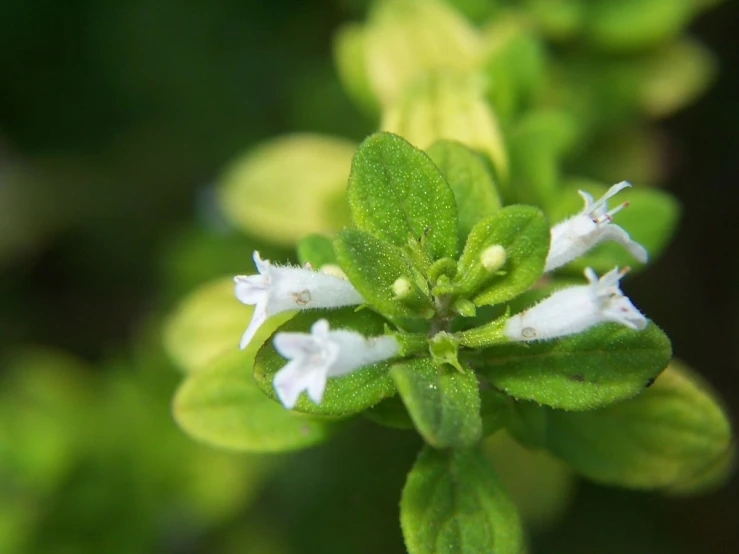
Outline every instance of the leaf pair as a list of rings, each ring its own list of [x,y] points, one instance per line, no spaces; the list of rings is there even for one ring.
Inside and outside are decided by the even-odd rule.
[[[514,206],[502,209],[492,179],[481,158],[458,143],[440,142],[428,149],[430,157],[396,135],[378,132],[360,145],[354,159],[347,192],[354,222],[358,228],[341,231],[334,244],[338,261],[352,282],[373,308],[390,317],[432,317],[434,313],[430,290],[437,276],[428,275],[435,262],[451,264],[457,258],[459,242],[465,241],[465,247],[455,272],[456,278],[434,293],[470,295],[477,305],[500,303],[513,298],[531,286],[541,274],[549,245],[549,225],[541,212],[531,206]],[[494,244],[505,248],[506,271],[481,291],[481,257],[486,249]],[[400,279],[406,280],[418,299],[415,303],[402,301],[392,286]]]

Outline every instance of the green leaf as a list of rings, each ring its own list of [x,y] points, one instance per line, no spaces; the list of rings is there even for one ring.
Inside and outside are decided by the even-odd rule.
[[[651,259],[656,258],[667,245],[676,227],[680,212],[679,203],[670,195],[660,190],[632,187],[621,192],[612,200],[611,205],[627,201],[630,205],[614,216],[614,222],[628,232],[631,238],[644,246],[647,250]],[[600,244],[587,253],[566,265],[564,271],[581,275],[585,267],[591,267],[599,274],[607,272],[615,266],[630,266],[637,269],[643,266],[630,255],[622,245],[612,241],[607,241]],[[577,193],[578,188],[587,189],[596,199],[606,192],[607,188],[590,182],[580,182],[567,187],[561,194],[560,200],[550,215],[552,222],[558,222],[582,210],[582,200]]]
[[[560,168],[562,155],[569,150],[578,139],[578,125],[570,113],[562,110],[546,109],[530,110],[520,118],[510,135],[509,142],[511,165],[511,181],[506,196],[515,201],[533,204],[545,207],[551,205],[560,195],[559,187],[561,174]]]
[[[345,210],[337,205],[336,198],[344,192],[356,144],[349,141],[320,135],[294,134],[277,138],[262,144],[235,161],[229,166],[221,180],[219,200],[224,213],[231,222],[243,230],[274,243],[293,245],[307,233],[333,233],[348,222]]]
[[[668,337],[652,322],[645,330],[635,331],[615,323],[599,324],[582,333],[553,340],[525,343],[509,343],[491,347],[481,353],[480,370],[495,387],[518,399],[535,401],[541,404],[565,410],[588,410],[608,405],[637,395],[666,367],[671,357],[671,347]]]
[[[480,255],[492,245],[500,245],[505,249],[506,262],[503,268],[505,275],[495,277],[474,296],[473,301],[477,306],[497,304],[514,298],[526,290],[542,275],[550,241],[549,224],[541,211],[531,206],[516,205],[503,208],[495,214],[480,221],[473,229],[469,236],[460,260],[456,281],[462,283],[466,273],[473,271],[475,267],[480,265]]]
[[[539,530],[547,528],[559,521],[572,499],[575,487],[575,480],[570,469],[562,462],[544,450],[526,448],[515,440],[506,432],[502,431],[486,439],[482,446],[484,454],[489,459],[503,486],[516,506],[521,517],[529,527]]]
[[[485,35],[489,45],[483,68],[484,73],[489,79],[489,90],[487,95],[496,112],[504,121],[510,120],[521,110],[533,102],[545,83],[546,58],[540,37],[517,17],[502,17],[495,20],[486,26]]]
[[[436,450],[425,446],[408,476],[402,495],[400,510],[401,526],[409,554],[477,554],[487,552],[498,554],[521,554],[524,547],[523,533],[516,509],[502,488],[498,479],[480,450]]]
[[[297,252],[298,258],[301,264],[310,263],[313,268],[318,270],[325,265],[329,264],[334,265],[338,263],[335,254],[332,240],[322,235],[313,234],[305,237],[300,240],[297,246]]]
[[[445,366],[437,367],[427,358],[418,358],[394,365],[390,373],[414,423],[418,431],[428,443],[437,448],[462,448],[471,446],[479,442],[482,435],[482,421],[480,415],[480,399],[478,382],[474,372],[468,370],[463,373]]]
[[[216,364],[204,371],[193,373],[181,385],[174,399],[174,416],[179,425],[193,438],[215,446],[236,450],[258,452],[274,452],[298,449],[322,442],[334,433],[340,425],[336,423],[313,419],[291,412],[265,396],[255,382],[251,374],[252,365],[246,352],[236,351],[220,358]]]
[[[165,323],[164,334],[164,343],[168,354],[186,374],[208,368],[210,364],[220,356],[237,348],[241,336],[249,323],[253,310],[253,306],[245,306],[234,297],[234,280],[229,277],[208,283],[202,286],[185,298]],[[268,319],[259,329],[246,350],[246,357],[252,360],[261,344],[281,325],[292,316],[292,312],[283,312]]]
[[[484,217],[491,215],[501,208],[501,203],[494,181],[486,163],[481,156],[460,143],[447,140],[436,141],[427,151],[427,153],[443,175],[453,192],[457,208],[459,223],[459,234],[460,244],[464,242],[475,224]]]
[[[737,466],[737,461],[738,455],[736,445],[733,442],[722,456],[690,478],[684,479],[662,491],[669,496],[686,496],[690,495],[711,493],[717,490],[726,484],[733,476]]]
[[[438,140],[445,139],[457,141],[486,155],[492,163],[498,178],[503,181],[508,177],[508,160],[505,145],[496,115],[486,98],[484,81],[477,75],[440,72],[425,75],[384,111],[381,123],[381,129],[401,135],[416,146],[426,149]]]
[[[362,25],[355,23],[348,23],[339,27],[334,37],[333,46],[335,65],[338,75],[345,89],[358,105],[370,113],[376,113],[379,109],[378,101],[374,93],[368,74],[366,48],[366,34]]]
[[[324,416],[339,417],[347,416],[364,410],[395,394],[395,387],[388,373],[393,362],[379,362],[354,371],[348,374],[328,379],[321,404],[315,404],[303,393],[292,410],[299,412]],[[308,332],[315,321],[324,318],[328,320],[331,330],[344,329],[356,331],[368,337],[384,335],[385,320],[369,310],[356,311],[353,307],[335,310],[315,310],[300,312],[290,321],[281,327],[278,332]],[[276,373],[287,364],[287,360],[278,353],[270,342],[264,345],[258,352],[254,368],[254,377],[260,389],[272,399],[278,400],[272,383]]]
[[[371,407],[363,413],[364,416],[375,422],[388,427],[398,429],[413,429],[414,425],[400,396],[397,395],[392,397],[384,399],[379,403]]]
[[[667,41],[676,36],[689,21],[693,13],[693,0],[597,0],[589,7],[585,29],[590,40],[599,47],[612,51],[627,51],[642,50]]]
[[[653,385],[636,398],[593,411],[577,413],[547,410],[546,445],[555,454],[566,461],[576,470],[591,479],[603,483],[636,488],[655,488],[680,485],[692,481],[724,458],[731,447],[731,430],[728,418],[711,393],[700,380],[679,364],[672,363]]]
[[[414,270],[400,249],[379,239],[368,233],[355,229],[345,229],[339,233],[334,242],[335,249],[340,266],[354,286],[371,306],[380,312],[389,316],[413,318],[432,315],[433,311],[429,299],[427,313],[420,312],[413,304],[400,301],[393,291],[393,284],[400,278],[408,279],[409,286],[414,286]]]
[[[347,192],[354,222],[357,227],[375,235],[397,246],[405,246],[410,238],[421,241],[423,247],[434,260],[445,257],[455,257],[457,253],[457,215],[454,195],[438,169],[424,152],[417,149],[401,137],[388,133],[377,133],[365,139],[354,156]]]
[[[561,40],[573,37],[582,27],[588,7],[588,3],[581,0],[525,0],[526,11],[535,20],[536,29],[553,38]]]
[[[374,2],[365,32],[365,58],[370,83],[381,104],[386,105],[395,100],[420,77],[435,70],[469,72],[476,67],[480,53],[481,39],[475,28],[444,2],[436,0],[395,0],[391,2]]]
[[[491,435],[507,424],[512,407],[513,399],[509,396],[502,393],[494,389],[479,389],[481,404],[480,412],[483,428],[483,436]]]
[[[694,40],[683,39],[670,44],[656,52],[643,61],[642,103],[647,113],[653,117],[665,117],[688,105],[702,94],[710,84],[716,72],[716,63],[711,53],[705,46]]]
[[[578,155],[577,162],[570,170],[582,175],[589,175],[598,182],[615,183],[625,179],[635,183],[648,183],[659,186],[665,179],[665,164],[661,159],[664,147],[662,137],[657,129],[646,121],[639,121],[634,124],[620,125],[600,133],[594,140],[588,142],[585,150]]]

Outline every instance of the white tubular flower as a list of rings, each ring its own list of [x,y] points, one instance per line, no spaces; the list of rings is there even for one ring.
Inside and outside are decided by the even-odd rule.
[[[284,367],[275,374],[273,381],[274,388],[282,404],[289,409],[293,408],[301,392],[305,390],[312,401],[317,404],[321,402],[326,384],[327,378],[342,375],[371,364],[396,356],[399,349],[397,341],[391,336],[383,336],[367,338],[357,332],[348,330],[329,330],[328,320],[322,319],[314,323],[310,333],[281,332],[276,334],[273,341],[275,349],[284,357],[290,360]]]
[[[610,239],[622,244],[632,256],[642,263],[646,263],[648,256],[646,249],[640,244],[632,240],[627,232],[619,226],[612,223],[612,216],[628,205],[627,201],[609,211],[607,207],[607,200],[624,189],[631,186],[628,182],[624,181],[612,186],[599,200],[595,201],[590,194],[582,190],[578,191],[585,202],[585,207],[580,213],[557,224],[551,230],[551,238],[550,247],[545,267],[545,272],[551,271],[584,254],[599,242]]]
[[[621,270],[617,267],[599,278],[590,267],[584,271],[590,284],[570,287],[557,291],[536,305],[508,319],[504,329],[504,334],[513,341],[545,340],[581,332],[592,326],[605,322],[616,322],[636,330],[642,330],[647,326],[647,320],[621,291],[618,283],[629,268]]]
[[[249,343],[258,329],[268,317],[283,311],[316,308],[336,308],[364,303],[364,299],[347,280],[306,268],[287,266],[274,266],[267,260],[261,260],[259,253],[255,251],[253,257],[259,274],[246,276],[240,275],[235,277],[235,295],[242,303],[255,306],[251,320],[240,342],[240,348],[245,348]]]

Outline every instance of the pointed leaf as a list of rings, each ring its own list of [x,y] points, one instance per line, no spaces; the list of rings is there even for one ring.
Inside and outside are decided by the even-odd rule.
[[[490,170],[480,155],[458,142],[446,140],[436,141],[426,152],[442,173],[454,194],[458,212],[460,245],[464,242],[475,224],[484,217],[491,215],[501,208],[501,202],[493,179]]]
[[[401,500],[401,525],[409,554],[475,554],[487,552],[498,554],[520,554],[523,550],[523,535],[520,522],[515,507],[502,488],[497,477],[481,452],[477,450],[435,450],[427,446],[420,454],[406,481]]]
[[[321,404],[315,404],[303,393],[293,409],[294,411],[324,416],[340,417],[350,415],[364,410],[395,394],[395,387],[388,373],[393,362],[379,362],[337,377],[328,378]],[[357,331],[368,337],[384,335],[385,320],[376,314],[367,310],[357,311],[353,308],[344,308],[337,310],[315,310],[300,312],[291,321],[279,328],[277,332],[308,332],[315,321],[324,318],[328,320],[331,330],[344,329]],[[276,373],[287,364],[287,360],[278,353],[270,340],[261,348],[257,354],[254,370],[254,376],[258,386],[268,396],[276,401],[277,396],[273,386],[273,380]]]
[[[436,367],[429,358],[419,358],[396,364],[391,370],[391,375],[399,392],[418,431],[428,443],[437,448],[464,448],[476,444],[482,437],[482,421],[480,415],[480,399],[478,381],[473,371],[467,371],[463,373],[449,367]]]
[[[533,207],[516,205],[503,208],[495,214],[480,221],[473,229],[469,236],[459,263],[458,279],[462,279],[475,265],[479,265],[482,252],[492,245],[502,245],[506,253],[505,274],[494,278],[472,299],[477,306],[497,304],[514,298],[526,290],[542,275],[549,246],[550,236],[549,225],[542,212]]]
[[[670,339],[651,321],[645,330],[636,331],[614,323],[598,325],[582,333],[554,340],[523,343],[509,343],[489,348],[483,352],[480,370],[495,387],[518,399],[533,400],[541,404],[565,410],[588,410],[608,405],[637,395],[667,366],[671,356]]]
[[[453,193],[437,168],[425,153],[419,150],[400,137],[389,133],[378,133],[369,137],[361,144],[354,157],[347,192],[354,222],[356,226],[397,246],[404,246],[411,237],[420,241],[433,260],[445,257],[455,257],[457,252],[457,212]]]
[[[599,410],[577,413],[547,410],[546,445],[554,453],[566,461],[575,469],[589,478],[602,483],[637,488],[673,487],[690,482],[723,459],[730,450],[732,440],[730,423],[725,413],[702,382],[683,367],[673,362],[653,385],[636,398],[615,404]]]
[[[192,374],[179,388],[174,401],[174,416],[180,426],[194,438],[215,446],[241,451],[262,452],[276,452],[303,448],[324,441],[338,429],[339,424],[310,418],[289,411],[265,396],[252,377],[248,353],[238,350],[219,358],[217,363],[206,370]]]

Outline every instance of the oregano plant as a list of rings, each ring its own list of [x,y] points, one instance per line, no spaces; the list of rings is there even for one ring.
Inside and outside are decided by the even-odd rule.
[[[716,395],[693,371],[673,359],[670,339],[625,293],[631,276],[660,254],[676,225],[680,207],[668,193],[640,184],[656,180],[647,120],[664,115],[688,102],[707,83],[709,72],[702,49],[677,36],[689,13],[661,0],[647,2],[654,17],[644,19],[636,3],[602,2],[595,8],[582,1],[509,3],[486,11],[485,24],[476,26],[454,8],[472,4],[437,0],[372,1],[366,22],[342,26],[335,41],[336,63],[345,88],[381,129],[358,143],[315,135],[296,135],[275,140],[236,163],[224,175],[219,200],[226,219],[244,231],[296,249],[297,263],[253,253],[255,271],[199,289],[173,316],[167,328],[168,349],[187,375],[174,400],[174,414],[181,427],[197,440],[233,450],[272,453],[307,448],[329,440],[361,418],[393,430],[413,430],[424,442],[399,494],[399,524],[409,554],[474,553],[520,554],[526,551],[527,523],[559,508],[571,472],[603,484],[681,494],[715,487],[730,472],[734,453],[730,423]],[[542,479],[542,508],[521,501],[501,459],[514,463],[523,455]]]
[[[391,428],[413,426],[425,443],[400,495],[400,524],[410,553],[471,552],[523,553],[525,533],[514,505],[482,449],[485,438],[505,430],[528,448],[545,449],[589,478],[606,483],[641,488],[678,487],[708,471],[727,453],[731,435],[726,417],[709,392],[682,369],[670,365],[672,354],[669,338],[621,290],[630,267],[616,265],[603,272],[587,267],[580,278],[559,286],[559,271],[585,256],[598,244],[611,243],[642,264],[648,259],[648,250],[617,223],[625,202],[610,208],[609,201],[631,185],[622,181],[596,197],[582,190],[580,211],[553,223],[536,205],[502,205],[488,170],[479,164],[476,154],[457,142],[441,141],[424,152],[395,134],[380,131],[362,142],[354,155],[346,191],[353,224],[332,236],[309,235],[298,244],[301,265],[281,265],[254,254],[257,274],[235,276],[235,297],[252,308],[251,319],[241,340],[242,356],[235,351],[204,370],[193,370],[175,399],[175,414],[185,430],[207,442],[254,451],[276,451],[303,448],[327,439],[349,418],[362,415]]]

